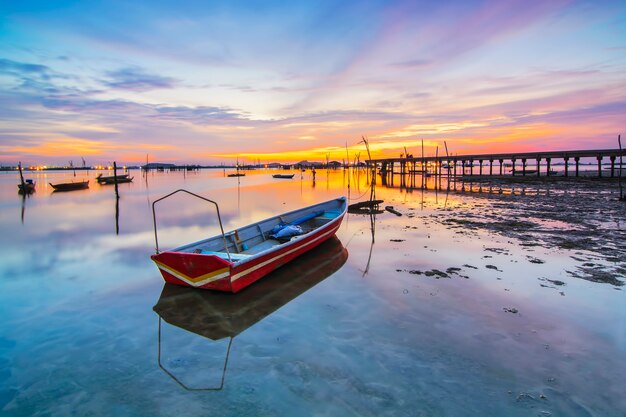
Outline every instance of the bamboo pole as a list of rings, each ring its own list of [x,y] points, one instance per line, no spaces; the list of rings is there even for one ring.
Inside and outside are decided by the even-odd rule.
[[[421,162],[422,174],[421,172],[422,178],[422,189],[424,188],[425,182],[425,177],[426,173],[424,155],[424,142],[422,138],[421,143]]]
[[[625,198],[623,192],[622,179],[622,173],[623,159],[622,154],[623,156],[621,141],[621,135],[618,135],[618,142],[620,153],[620,161],[619,178],[620,198],[621,201],[626,201],[626,196]]]
[[[21,183],[23,192],[26,193],[26,186],[25,181],[23,177],[22,169],[21,165],[21,161],[19,162],[18,163],[18,167]],[[621,176],[621,171],[620,174]]]
[[[115,194],[118,199],[119,199],[118,185],[117,170],[116,162],[115,161],[113,162],[114,176]]]
[[[436,148],[435,165],[435,187],[437,187],[437,181],[439,178],[439,181],[441,180],[440,175],[440,167],[438,153],[438,144]],[[440,187],[440,183],[439,183],[439,187]]]
[[[447,184],[448,190],[450,187],[450,163],[448,149],[446,141],[444,141],[444,145],[446,153],[447,167]]]

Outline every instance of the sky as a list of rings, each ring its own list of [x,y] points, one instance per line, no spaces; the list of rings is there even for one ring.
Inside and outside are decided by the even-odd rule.
[[[420,156],[423,142],[426,155],[443,154],[446,145],[450,154],[617,148],[617,136],[626,132],[626,1],[507,0],[375,1],[252,1],[72,0],[18,1],[0,0],[0,165],[23,164],[80,165],[82,157],[90,164],[163,162],[207,164],[312,160],[367,159],[362,138],[367,138],[373,158],[398,157],[405,152]]]

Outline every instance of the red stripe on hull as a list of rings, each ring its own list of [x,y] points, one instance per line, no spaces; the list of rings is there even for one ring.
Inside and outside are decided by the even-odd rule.
[[[150,257],[158,264],[164,265],[174,271],[178,271],[183,274],[190,280],[196,280],[219,269],[229,268],[231,263],[216,256],[191,253],[177,252],[171,252],[167,251]]]
[[[335,235],[342,221],[342,216],[336,220],[336,224],[329,230],[323,230],[299,241],[295,245],[287,246],[247,263],[237,266],[232,269],[231,276],[264,263],[268,260],[284,254],[293,250],[293,252],[289,253],[274,261],[260,267],[236,280],[231,283],[232,291],[235,293],[245,288],[263,277],[274,270],[282,266],[302,254],[312,249],[325,241]],[[326,234],[321,240],[319,237]]]

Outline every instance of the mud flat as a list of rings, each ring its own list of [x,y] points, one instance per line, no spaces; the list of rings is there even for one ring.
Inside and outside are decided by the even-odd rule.
[[[590,416],[622,415],[626,409],[626,402],[617,391],[626,369],[620,359],[624,354],[624,287],[626,277],[626,205],[617,199],[619,192],[614,182],[598,180],[570,181],[537,180],[458,183],[456,190],[407,190],[399,196],[378,191],[377,195],[404,215],[400,218],[386,212],[378,217],[373,254],[363,281],[373,288],[372,293],[389,301],[381,316],[401,322],[405,337],[411,338],[411,348],[425,357],[437,357],[428,366],[442,367],[447,382],[429,381],[430,392],[439,383],[447,404],[457,398],[464,407],[433,415]],[[460,365],[446,362],[451,358],[464,358],[467,367],[478,366],[472,376],[463,375]],[[358,260],[356,248],[350,249],[353,263]],[[451,387],[451,381],[463,382]]]
[[[474,210],[455,210],[453,214],[445,213],[436,216],[437,220],[449,228],[457,229],[462,233],[470,233],[474,230],[482,230],[519,240],[522,247],[529,248],[538,246],[543,248],[569,250],[572,258],[581,262],[577,269],[567,272],[573,277],[621,287],[626,281],[626,203],[618,200],[619,194],[616,179],[580,179],[530,178],[513,178],[479,183],[475,182],[462,184],[459,192],[468,193],[485,204]]]

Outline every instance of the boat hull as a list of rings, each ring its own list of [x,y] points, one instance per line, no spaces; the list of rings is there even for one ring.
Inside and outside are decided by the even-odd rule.
[[[18,184],[18,193],[23,194],[29,194],[35,191],[35,183],[25,183],[24,185],[20,184]]]
[[[161,318],[170,324],[213,340],[236,336],[332,275],[344,265],[348,257],[348,251],[337,237],[332,237],[320,245],[304,254],[297,260],[280,268],[238,295],[235,302],[231,294],[214,291],[197,291],[191,288],[165,284],[154,310]]]
[[[153,255],[152,259],[157,265],[165,281],[172,284],[211,290],[224,291],[236,293],[262,278],[271,272],[319,245],[335,235],[340,226],[347,209],[345,199],[339,199],[343,204],[339,215],[324,225],[310,232],[297,237],[270,250],[264,251],[244,261],[238,262],[225,259],[212,255],[175,251],[168,251]]]
[[[117,180],[114,178],[102,178],[98,179],[98,183],[101,185],[112,185],[116,183],[116,182],[119,184],[132,182],[134,177],[125,177],[121,178],[117,178]]]
[[[62,183],[54,184],[50,183],[50,185],[54,190],[56,192],[67,191],[71,191],[85,189],[89,188],[89,184],[88,186],[89,180],[81,182]]]
[[[252,262],[239,265],[231,270],[230,280],[232,292],[237,292],[257,281],[271,272],[310,250],[314,248],[328,239],[335,235],[341,223],[342,217],[333,227],[320,233],[315,233],[301,239],[296,243],[292,245],[286,245],[277,250],[260,257]]]

